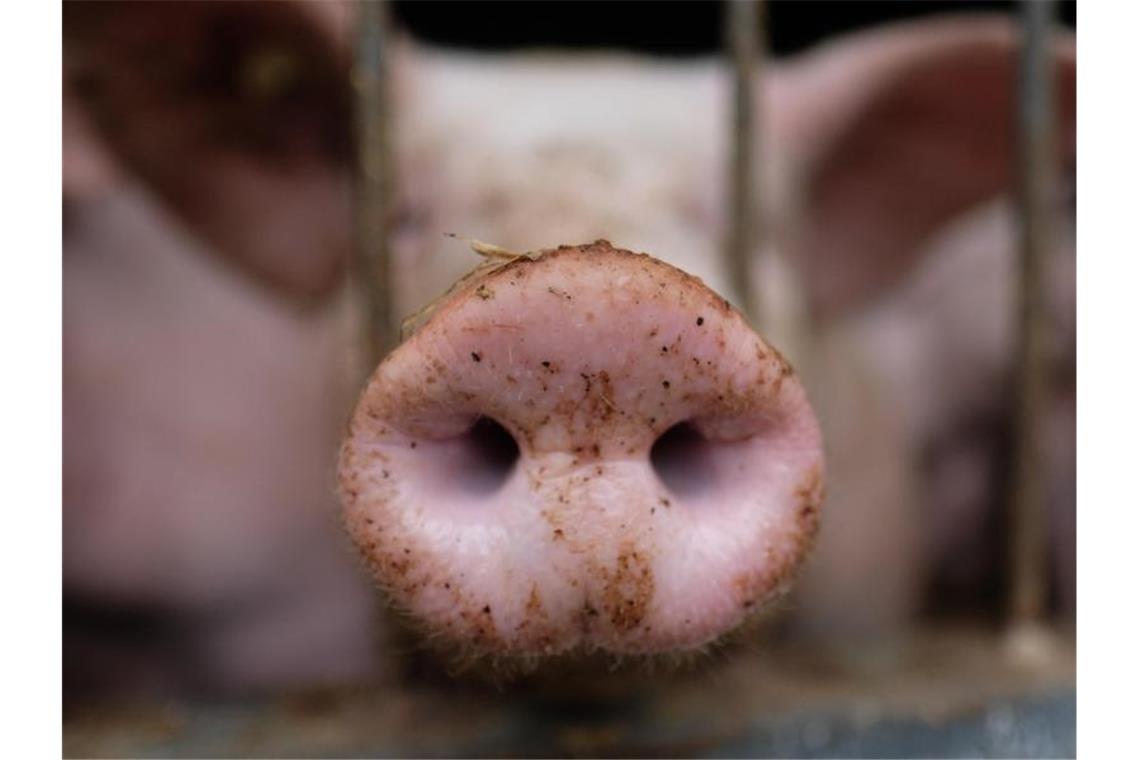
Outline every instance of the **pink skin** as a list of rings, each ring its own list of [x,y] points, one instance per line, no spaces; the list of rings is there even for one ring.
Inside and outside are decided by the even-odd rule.
[[[123,183],[96,198],[73,197],[65,241],[64,314],[63,569],[67,592],[97,603],[167,613],[188,631],[167,671],[189,671],[198,687],[236,690],[265,689],[355,678],[375,661],[373,595],[336,523],[331,464],[354,390],[347,372],[313,371],[318,367],[343,367],[348,345],[340,307],[299,315],[224,270],[192,241],[136,185]],[[102,681],[105,686],[129,679],[132,670],[119,661]],[[127,647],[123,659],[146,659],[147,652]]]
[[[702,647],[736,626],[784,588],[813,540],[822,493],[822,454],[819,428],[799,382],[783,358],[752,331],[735,310],[698,280],[654,259],[599,243],[516,260],[450,297],[419,332],[382,362],[360,398],[341,457],[340,479],[347,526],[395,603],[430,631],[480,653],[529,655],[600,649],[616,653],[653,653]],[[519,444],[519,461],[496,483],[470,429],[481,416],[499,422]],[[697,432],[687,451],[651,463],[651,447],[664,432],[684,421]]]

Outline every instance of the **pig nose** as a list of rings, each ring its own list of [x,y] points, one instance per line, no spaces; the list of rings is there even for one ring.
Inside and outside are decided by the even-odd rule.
[[[341,453],[339,478],[346,525],[391,602],[426,630],[474,654],[545,655],[596,650],[633,654],[699,648],[730,630],[786,588],[814,538],[822,496],[823,464],[819,428],[801,385],[788,363],[749,328],[737,311],[698,280],[647,255],[621,251],[601,241],[521,258],[466,284],[441,304],[418,332],[381,362],[360,398]]]

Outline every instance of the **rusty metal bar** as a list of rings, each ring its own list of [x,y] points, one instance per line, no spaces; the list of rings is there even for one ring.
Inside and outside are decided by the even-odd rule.
[[[1045,618],[1047,594],[1047,519],[1044,487],[1045,467],[1042,445],[1048,374],[1047,359],[1048,328],[1045,298],[1044,263],[1050,241],[1049,205],[1056,178],[1053,144],[1053,80],[1050,39],[1055,7],[1051,0],[1022,1],[1021,5],[1022,43],[1018,89],[1018,149],[1020,248],[1019,256],[1018,337],[1016,379],[1016,419],[1011,506],[1009,620],[1014,629],[1034,626]]]
[[[391,114],[388,88],[389,10],[387,0],[364,0],[358,4],[357,34],[352,77],[355,96],[357,156],[354,219],[356,238],[356,254],[352,269],[364,302],[363,349],[367,372],[371,370],[398,341],[392,291],[390,260],[387,242],[393,179],[392,157],[388,127]]]
[[[764,24],[763,8],[759,0],[728,0],[726,11],[726,43],[733,67],[733,112],[731,146],[728,171],[730,181],[729,204],[729,227],[726,240],[726,255],[740,310],[751,319],[755,319],[759,305],[753,286],[751,274],[751,258],[759,242],[760,182],[757,173],[760,142],[757,138],[759,115],[757,106],[756,85],[762,75]]]

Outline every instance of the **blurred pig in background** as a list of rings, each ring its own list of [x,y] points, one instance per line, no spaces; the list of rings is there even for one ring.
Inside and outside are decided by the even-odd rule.
[[[68,690],[243,691],[360,680],[385,672],[400,655],[387,646],[377,600],[338,526],[332,483],[337,446],[362,373],[355,302],[342,282],[351,247],[350,7],[334,4],[66,4],[64,108],[64,532],[65,668]],[[793,631],[840,643],[894,641],[925,611],[954,609],[993,618],[1000,589],[1005,437],[1011,414],[1015,227],[1005,198],[1012,186],[1016,33],[1007,18],[989,17],[933,19],[867,31],[770,64],[764,83],[763,224],[768,249],[758,253],[754,285],[782,321],[773,339],[801,369],[825,427],[830,493],[819,546],[787,613]],[[675,263],[728,295],[735,291],[720,251],[727,206],[728,71],[720,62],[609,55],[448,53],[402,38],[393,52],[396,177],[392,243],[398,313],[416,311],[475,263],[471,254],[442,233],[459,232],[519,251],[603,238]],[[1056,398],[1050,424],[1055,587],[1063,609],[1072,610],[1074,581],[1073,250],[1062,197],[1051,281],[1056,331]],[[1075,61],[1071,37],[1056,45],[1059,159],[1072,183]]]
[[[379,649],[372,637],[374,597],[340,535],[332,487],[332,459],[355,388],[341,303],[331,296],[349,248],[347,51],[336,45],[312,8],[298,5],[68,5],[66,11],[64,229],[64,545],[66,664],[75,688],[263,688],[353,678],[369,669]]]

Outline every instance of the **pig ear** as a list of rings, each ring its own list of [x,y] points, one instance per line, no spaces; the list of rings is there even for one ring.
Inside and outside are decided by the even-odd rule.
[[[824,319],[866,302],[898,279],[914,264],[922,242],[957,214],[1010,189],[1014,181],[1019,35],[1012,20],[1000,17],[960,17],[906,24],[862,34],[822,49],[789,66],[775,86],[775,137],[797,168],[799,217],[786,243],[793,260],[802,266],[803,280],[815,314]],[[1071,34],[1059,32],[1054,47],[1056,142],[1064,167],[1071,172],[1075,156],[1075,51]]]
[[[263,283],[296,299],[315,300],[335,289],[349,252],[350,232],[347,162],[351,135],[346,15],[336,13],[341,6],[292,3],[65,3],[64,10],[65,89],[75,94],[110,157],[127,173],[140,179],[211,249]]]

